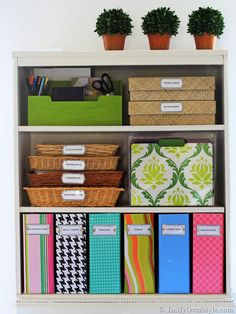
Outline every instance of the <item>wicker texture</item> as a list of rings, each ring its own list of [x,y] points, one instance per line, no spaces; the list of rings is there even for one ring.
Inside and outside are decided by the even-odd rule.
[[[85,152],[84,156],[104,156],[102,157],[109,156],[114,156],[116,153],[119,147],[119,145],[111,144],[85,144]],[[41,144],[36,144],[35,148],[37,155],[58,156],[63,155],[63,148],[65,145],[60,144],[62,145]]]
[[[130,116],[130,125],[136,126],[139,125],[147,126],[158,125],[208,125],[215,124],[215,115],[178,115],[174,114],[170,115],[165,115],[161,114],[163,115],[136,115]]]
[[[198,91],[196,90],[190,91],[168,90],[162,90],[160,91],[131,91],[130,94],[130,100],[133,101],[146,101],[161,100],[170,101],[189,100],[214,100],[215,96],[215,91],[202,90]]]
[[[123,173],[122,171],[87,171],[83,172],[72,172],[75,173],[83,173],[85,180],[81,186],[90,186],[97,187],[101,186],[106,187],[119,187],[122,179]],[[78,183],[72,184],[74,183],[66,184],[62,183],[62,175],[69,172],[57,171],[49,171],[51,172],[46,172],[36,173],[38,172],[28,174],[29,182],[31,187],[42,187],[59,186],[57,187],[64,186],[78,186]]]
[[[198,115],[205,114],[215,114],[216,112],[216,102],[214,101],[183,101],[181,102],[182,106],[182,110],[178,112],[174,111],[172,111],[166,112],[161,110],[161,105],[166,103],[164,102],[152,101],[149,101],[145,102],[129,102],[129,115],[135,115],[156,114],[168,115],[171,114],[176,114],[180,115],[185,114],[194,114]],[[173,102],[174,106],[176,102]]]
[[[65,156],[61,157],[41,156],[29,156],[28,159],[29,159],[30,169],[33,170],[63,170],[63,161],[66,160],[77,160],[84,161],[85,163],[85,170],[116,170],[119,158],[118,156],[106,157],[77,157]]]
[[[182,87],[178,88],[180,90],[215,90],[215,77],[177,77],[173,79],[181,79],[182,81]],[[149,90],[147,91],[156,90],[160,90],[167,89],[161,87],[161,80],[166,78],[158,77],[133,77],[128,79],[129,85],[129,90]]]
[[[24,188],[27,192],[32,206],[40,207],[62,207],[85,206],[91,207],[102,206],[107,206],[111,207],[115,206],[120,193],[125,190],[121,188],[89,188],[75,187],[73,188]],[[65,200],[62,198],[62,194],[66,189],[66,191],[79,190],[85,192],[85,200]]]

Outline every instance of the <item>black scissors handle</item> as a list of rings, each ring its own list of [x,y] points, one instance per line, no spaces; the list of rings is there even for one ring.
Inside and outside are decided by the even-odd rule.
[[[114,90],[112,81],[109,75],[105,73],[104,72],[101,76],[101,80],[97,80],[92,83],[92,87],[102,93],[103,95],[112,94],[114,93]]]

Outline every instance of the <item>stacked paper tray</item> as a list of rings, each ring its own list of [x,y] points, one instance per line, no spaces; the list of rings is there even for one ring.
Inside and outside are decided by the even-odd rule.
[[[142,77],[138,78],[129,78],[130,101],[129,105],[130,125],[177,125],[200,124],[215,124],[216,107],[215,96],[215,77],[192,77],[172,78],[150,77]]]

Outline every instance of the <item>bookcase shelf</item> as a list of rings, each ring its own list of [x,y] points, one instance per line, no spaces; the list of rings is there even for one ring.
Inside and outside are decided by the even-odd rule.
[[[55,303],[146,303],[169,302],[177,303],[186,302],[192,303],[197,302],[209,302],[218,303],[231,302],[230,263],[229,243],[230,239],[229,225],[230,217],[229,190],[228,106],[227,89],[227,51],[223,50],[202,51],[190,50],[171,50],[167,51],[145,51],[87,52],[83,51],[77,52],[65,52],[61,51],[51,52],[14,52],[13,56],[15,61],[15,142],[16,204],[15,208],[16,218],[16,240],[17,298],[19,302],[40,303],[57,302]],[[221,295],[140,295],[68,295],[22,295],[22,250],[21,241],[22,237],[21,218],[22,213],[64,213],[103,213],[107,212],[126,213],[225,213],[225,271],[226,293]],[[128,156],[127,152],[129,139],[141,135],[178,136],[213,139],[216,144],[216,165],[220,165],[220,169],[216,169],[216,206],[204,207],[129,207],[128,192],[123,193],[117,207],[88,208],[84,207],[30,207],[28,199],[22,188],[27,185],[26,175],[27,169],[26,157],[34,153],[34,146],[38,143],[60,143],[69,144],[87,142],[85,143],[113,142],[119,144],[121,158],[120,169],[128,172]],[[105,71],[110,73],[114,79],[123,80],[125,86],[123,115],[124,125],[120,126],[27,126],[27,92],[25,86],[25,79],[34,67],[91,67],[93,76],[98,76]],[[218,92],[216,94],[217,108],[216,125],[159,126],[129,126],[127,102],[128,99],[127,82],[128,75],[147,76],[157,75],[161,76],[174,75],[192,76],[205,75],[212,75],[216,77],[216,84]],[[127,190],[129,180],[125,180],[124,185]]]

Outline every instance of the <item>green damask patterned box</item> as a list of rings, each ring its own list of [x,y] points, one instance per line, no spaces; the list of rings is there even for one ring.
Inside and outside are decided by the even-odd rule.
[[[131,144],[131,169],[130,176],[131,206],[209,206],[214,205],[213,159],[213,144],[202,139],[195,142],[186,142],[183,140],[169,139],[167,140],[161,140],[156,143],[135,143]]]

